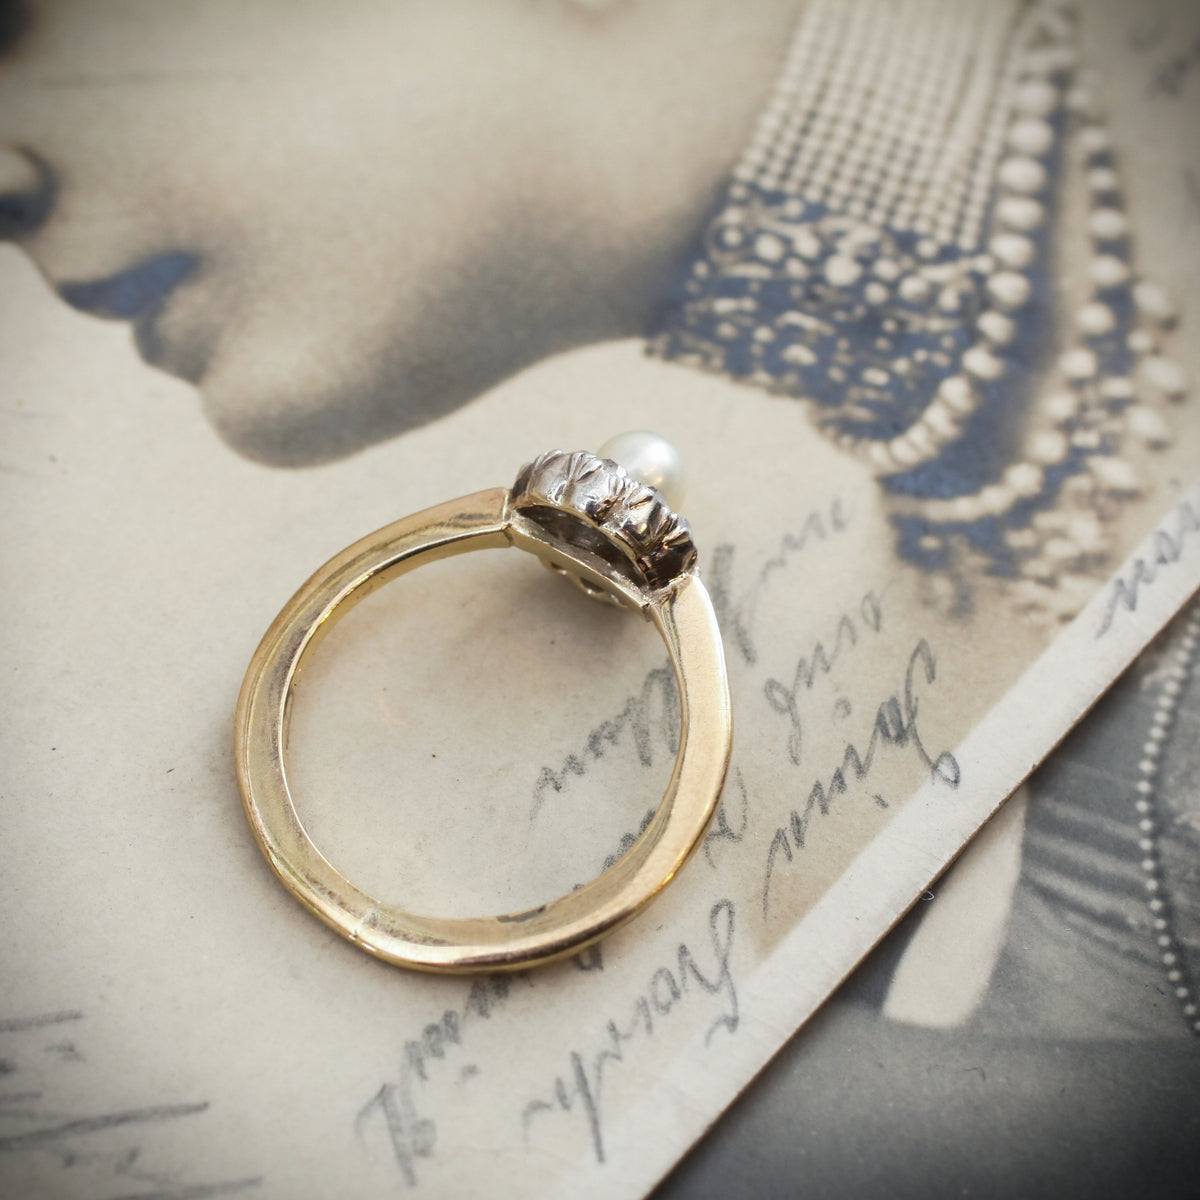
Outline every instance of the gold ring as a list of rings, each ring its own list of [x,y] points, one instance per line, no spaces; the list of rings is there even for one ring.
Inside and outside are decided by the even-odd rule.
[[[400,966],[443,972],[513,969],[555,959],[578,950],[627,922],[669,883],[704,838],[719,802],[731,752],[732,718],[723,650],[711,600],[698,575],[690,528],[655,488],[644,485],[614,461],[585,452],[551,451],[522,469],[512,489],[485,490],[398,520],[350,546],[319,569],[282,609],[253,656],[238,700],[235,740],[236,768],[245,811],[261,850],[283,884],[322,921],[371,954]],[[412,569],[451,555],[509,545],[532,553],[595,597],[639,611],[654,624],[669,651],[680,695],[681,733],[671,779],[652,821],[627,853],[600,876],[565,896],[524,912],[481,918],[418,916],[368,895],[342,876],[321,854],[304,829],[288,786],[286,752],[291,696],[306,660],[335,622],[375,589]]]

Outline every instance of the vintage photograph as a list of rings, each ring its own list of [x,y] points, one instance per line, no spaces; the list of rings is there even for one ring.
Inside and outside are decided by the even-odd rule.
[[[1191,1194],[1200,1097],[1200,812],[1195,751],[1200,515],[1195,266],[1200,248],[1200,13],[1186,0],[403,0],[11,1],[0,5],[0,471],[5,513],[0,1062],[0,1194],[53,1197],[352,1196],[855,1196]],[[616,932],[551,965],[455,977],[416,973],[376,959],[268,868],[235,757],[234,708],[256,645],[304,579],[375,528],[486,488],[522,489],[547,451],[593,451],[693,539],[728,670],[733,748],[716,819],[661,896]],[[651,624],[582,597],[521,553],[450,558],[379,590],[329,633],[288,696],[283,740],[297,827],[363,896],[425,917],[526,919],[654,849],[696,711]]]

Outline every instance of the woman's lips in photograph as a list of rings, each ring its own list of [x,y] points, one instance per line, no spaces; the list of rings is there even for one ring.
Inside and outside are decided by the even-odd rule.
[[[170,347],[162,335],[159,319],[171,295],[198,268],[199,260],[195,255],[182,252],[171,252],[156,256],[126,270],[102,279],[58,284],[57,290],[64,301],[77,310],[97,317],[132,321],[138,351],[147,362],[193,382],[201,369],[196,354],[186,352],[182,346]]]

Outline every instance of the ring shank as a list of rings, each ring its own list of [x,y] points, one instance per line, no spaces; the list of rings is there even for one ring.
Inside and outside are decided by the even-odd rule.
[[[292,691],[308,657],[333,625],[361,600],[388,581],[437,559],[485,548],[515,545],[530,549],[509,509],[507,489],[493,489],[444,504],[395,522],[352,545],[321,568],[300,588],[272,624],[251,661],[238,702],[235,739],[236,768],[246,814],[263,854],[284,885],[323,921],[370,953],[397,965],[444,972],[514,969],[572,954],[630,919],[665,886],[701,842],[718,805],[731,750],[731,713],[723,653],[710,598],[696,575],[684,575],[667,590],[646,594],[641,606],[667,645],[678,686],[682,719],[679,747],[668,788],[651,822],[632,848],[602,875],[561,898],[523,912],[491,917],[449,918],[415,915],[360,891],[321,855],[300,822],[287,780],[286,749]]]

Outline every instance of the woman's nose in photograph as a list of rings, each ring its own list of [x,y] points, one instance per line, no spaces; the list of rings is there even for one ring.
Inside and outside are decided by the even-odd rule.
[[[34,230],[42,223],[50,209],[53,195],[53,184],[50,172],[30,154],[15,147],[0,144],[0,239],[16,241]]]

